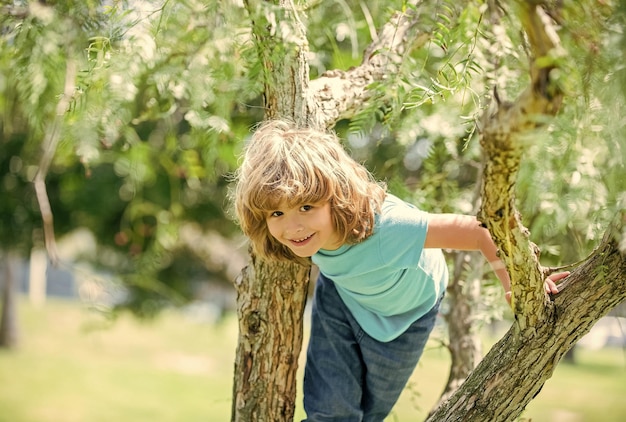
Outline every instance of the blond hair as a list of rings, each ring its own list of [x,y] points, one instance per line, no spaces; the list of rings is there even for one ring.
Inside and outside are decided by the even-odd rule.
[[[279,242],[270,234],[266,222],[268,215],[284,204],[290,207],[327,201],[330,202],[332,223],[342,243],[356,244],[371,235],[374,227],[375,213],[379,212],[386,193],[385,185],[376,182],[368,171],[348,155],[335,134],[308,128],[300,129],[284,121],[272,120],[260,125],[244,148],[242,162],[235,174],[236,187],[234,194],[235,212],[242,230],[249,238],[255,253],[269,259],[286,260],[300,260],[290,249]]]

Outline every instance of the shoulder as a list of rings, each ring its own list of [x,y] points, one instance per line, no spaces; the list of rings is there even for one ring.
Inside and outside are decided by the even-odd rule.
[[[374,237],[384,261],[389,262],[404,261],[403,257],[408,257],[412,263],[420,255],[424,244],[428,228],[428,214],[411,204],[389,194],[383,206],[375,228]]]
[[[397,227],[416,226],[423,226],[427,225],[428,219],[428,213],[419,209],[414,205],[402,200],[394,195],[388,194],[383,204],[379,218],[381,230]]]

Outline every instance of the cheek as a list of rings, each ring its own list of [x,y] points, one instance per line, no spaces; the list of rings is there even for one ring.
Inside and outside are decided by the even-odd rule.
[[[266,221],[266,225],[271,236],[278,238],[279,229],[278,224],[274,223],[269,222],[271,221]]]
[[[325,213],[327,214],[321,215],[319,221],[319,225],[325,227],[325,228],[334,230],[335,229],[335,225],[333,221],[333,219],[330,213]]]

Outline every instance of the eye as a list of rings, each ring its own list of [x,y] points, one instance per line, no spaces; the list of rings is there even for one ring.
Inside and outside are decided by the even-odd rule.
[[[304,205],[300,207],[300,211],[305,212],[310,210],[314,208],[312,205]]]
[[[278,211],[272,211],[274,212],[270,212],[269,217],[278,217],[284,214],[282,213],[284,212]]]

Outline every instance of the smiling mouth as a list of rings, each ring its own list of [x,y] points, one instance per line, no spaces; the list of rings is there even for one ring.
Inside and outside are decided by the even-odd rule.
[[[299,244],[304,243],[312,237],[313,237],[314,234],[312,234],[310,235],[300,239],[293,239],[290,241],[296,244]]]

